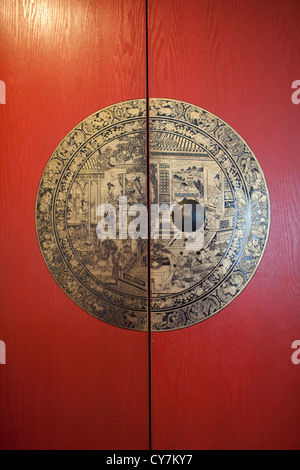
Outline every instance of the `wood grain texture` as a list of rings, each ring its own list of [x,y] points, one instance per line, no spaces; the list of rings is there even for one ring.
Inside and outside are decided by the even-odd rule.
[[[266,251],[258,271],[243,292],[229,306],[212,318],[185,330],[152,334],[152,415],[153,449],[300,449],[300,382],[299,369],[291,361],[291,343],[300,336],[299,297],[299,163],[300,143],[298,139],[300,108],[291,103],[291,84],[299,75],[300,36],[299,31],[300,9],[299,2],[291,0],[284,3],[276,0],[259,1],[185,0],[149,0],[149,77],[150,97],[164,97],[190,102],[212,112],[232,126],[246,141],[256,155],[263,169],[270,192],[271,206],[271,229]]]
[[[108,105],[132,98],[144,98],[146,93],[145,34],[145,2],[141,0],[81,0],[51,1],[7,0],[0,3],[0,18],[1,78],[7,85],[7,104],[0,107],[1,127],[1,257],[2,271],[0,287],[1,305],[0,335],[7,347],[7,364],[0,367],[0,448],[6,449],[139,449],[148,447],[148,363],[147,334],[137,334],[104,324],[81,310],[59,288],[48,271],[40,253],[35,232],[35,199],[40,179],[45,166],[55,148],[71,129],[87,116]]]

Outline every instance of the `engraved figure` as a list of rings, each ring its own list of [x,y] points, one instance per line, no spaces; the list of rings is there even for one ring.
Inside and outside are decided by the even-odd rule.
[[[263,255],[268,237],[270,213],[268,190],[264,176],[255,156],[236,132],[226,123],[207,111],[190,104],[169,99],[152,98],[149,104],[149,155],[147,155],[146,126],[146,100],[132,100],[116,104],[94,113],[68,133],[52,154],[41,179],[36,202],[36,229],[41,252],[52,275],[69,297],[88,313],[112,325],[133,330],[146,330],[148,326],[148,312],[151,308],[152,331],[164,331],[187,327],[208,318],[226,307],[241,291],[255,272]],[[111,204],[118,220],[121,209],[118,202],[120,196],[125,197],[128,205],[164,204],[170,209],[190,201],[193,207],[199,203],[203,208],[203,245],[193,251],[187,248],[195,233],[196,226],[192,225],[190,233],[170,215],[170,238],[162,238],[165,230],[163,220],[159,221],[155,239],[130,239],[116,223],[115,239],[99,239],[96,230],[101,217],[96,209],[103,204]],[[150,297],[147,292],[149,283],[151,287]],[[133,220],[129,216],[127,225]]]

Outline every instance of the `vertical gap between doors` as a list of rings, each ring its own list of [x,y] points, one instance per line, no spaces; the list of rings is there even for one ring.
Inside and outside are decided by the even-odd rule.
[[[148,271],[147,274],[147,313],[148,325],[147,324],[148,335],[148,399],[149,441],[149,450],[152,450],[152,371],[151,367],[152,363],[151,324],[151,274],[150,270],[151,260],[151,222],[150,199],[150,145],[149,140],[150,136],[149,125],[149,37],[148,14],[148,0],[145,0],[145,10],[146,32],[146,151],[147,173],[147,197],[148,219],[148,232],[147,257],[148,261],[147,266]]]

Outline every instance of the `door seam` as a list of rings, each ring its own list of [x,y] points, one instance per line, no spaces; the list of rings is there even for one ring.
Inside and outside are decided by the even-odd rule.
[[[147,265],[147,312],[148,350],[148,418],[149,450],[152,450],[152,361],[151,314],[151,242],[151,220],[150,187],[150,142],[149,119],[149,105],[150,101],[149,96],[149,34],[148,11],[148,0],[145,0],[145,20],[146,42],[146,117],[146,155],[147,177],[147,198],[148,220],[148,233],[147,256],[148,260]]]

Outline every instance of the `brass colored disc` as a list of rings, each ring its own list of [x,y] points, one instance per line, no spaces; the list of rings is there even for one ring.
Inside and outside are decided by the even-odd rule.
[[[167,99],[150,99],[149,119],[149,167],[147,160],[147,124],[145,100],[134,100],[116,104],[91,115],[72,130],[57,147],[47,164],[39,186],[36,205],[36,226],[38,239],[44,259],[53,277],[68,296],[85,311],[107,323],[124,328],[145,331],[148,326],[148,311],[151,307],[152,331],[166,331],[186,327],[200,322],[219,312],[241,292],[256,271],[266,246],[270,220],[270,206],[267,185],[258,161],[243,139],[227,124],[209,112],[191,104]],[[154,207],[165,208],[183,207],[187,202],[202,207],[202,238],[200,244],[190,249],[187,243],[193,239],[194,234],[184,232],[184,225],[181,238],[174,237],[174,216],[171,222],[170,237],[163,237],[163,228],[160,222],[154,238],[140,227],[140,237],[122,236],[119,223],[114,234],[104,239],[99,238],[99,206],[116,209],[101,214],[108,222],[111,215],[118,221],[121,213],[120,196],[126,199],[127,207],[147,207],[152,215]],[[128,212],[128,228],[133,219]],[[148,258],[148,242],[151,248],[150,262]],[[146,305],[150,296],[151,306]],[[148,186],[150,195],[148,207]]]

